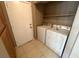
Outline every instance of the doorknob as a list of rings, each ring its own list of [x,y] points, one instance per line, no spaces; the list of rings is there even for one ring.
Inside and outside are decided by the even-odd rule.
[[[28,24],[30,25],[30,28],[32,28],[32,24]]]

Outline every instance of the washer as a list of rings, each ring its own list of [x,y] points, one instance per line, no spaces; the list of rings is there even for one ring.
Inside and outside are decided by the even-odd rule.
[[[60,56],[61,56],[63,50],[67,37],[67,36],[69,32],[70,31],[59,29],[61,30],[48,29],[46,33],[46,45],[56,53]]]

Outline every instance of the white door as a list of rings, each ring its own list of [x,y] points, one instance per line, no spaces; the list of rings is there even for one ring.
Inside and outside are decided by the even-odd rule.
[[[10,21],[10,25],[11,24],[14,35],[16,42],[17,46],[19,46],[33,39],[33,33],[32,20],[32,14],[31,3],[29,2],[24,2],[14,1],[16,2],[12,1],[6,1],[5,3],[8,15]],[[32,27],[32,28],[31,29],[31,27]]]
[[[79,58],[79,32],[75,43],[73,47],[72,51],[70,55],[70,58]]]

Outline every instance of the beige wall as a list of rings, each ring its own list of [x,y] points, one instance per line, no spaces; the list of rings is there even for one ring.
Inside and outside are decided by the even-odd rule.
[[[38,5],[32,4],[32,12],[33,18],[33,22],[34,30],[33,28],[34,32],[34,37],[38,36],[37,35],[37,26],[42,24],[43,20],[43,5]]]
[[[46,23],[59,24],[71,26],[73,22],[76,10],[78,3],[79,2],[74,2],[70,1],[72,2],[66,2],[68,1],[64,2],[66,1],[62,2],[64,1],[60,2],[50,2],[50,3],[45,5],[44,12],[44,21],[42,22]]]
[[[0,58],[6,58],[4,57],[9,58],[10,56],[8,54],[8,53],[3,43],[1,37],[0,39]]]

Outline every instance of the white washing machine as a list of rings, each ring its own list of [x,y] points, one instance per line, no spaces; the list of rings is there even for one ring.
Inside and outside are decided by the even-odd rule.
[[[46,35],[46,31],[49,27],[50,29],[50,26],[38,26],[37,29],[37,34],[38,40],[39,40],[44,43],[45,43],[46,39],[45,41]]]
[[[64,46],[64,44],[65,44],[68,33],[68,31],[64,30],[66,31],[61,30],[61,32],[57,30],[56,32],[56,30],[48,29],[46,33],[46,45],[56,53],[60,56],[61,56]]]

